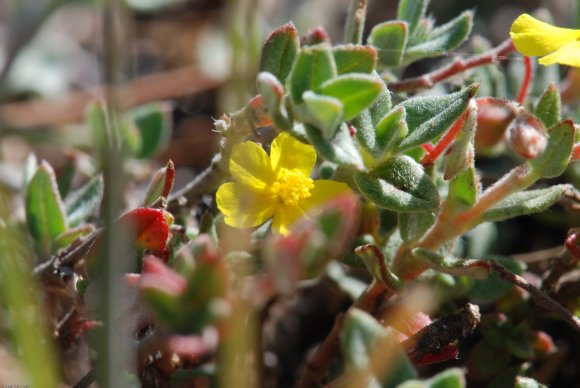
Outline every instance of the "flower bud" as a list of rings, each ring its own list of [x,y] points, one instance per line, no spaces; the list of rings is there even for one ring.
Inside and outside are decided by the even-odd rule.
[[[477,152],[494,147],[501,141],[508,126],[513,119],[515,115],[512,109],[508,108],[503,100],[491,98],[477,99],[478,112],[477,121],[477,131],[475,137],[475,146]]]
[[[542,153],[547,144],[547,138],[543,124],[537,119],[530,115],[521,115],[512,123],[509,129],[509,141],[512,148],[519,155],[527,159],[534,159]]]

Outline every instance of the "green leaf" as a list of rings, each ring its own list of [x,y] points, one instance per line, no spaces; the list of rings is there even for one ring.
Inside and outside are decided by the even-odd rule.
[[[28,154],[24,164],[23,171],[22,192],[25,193],[28,185],[30,181],[34,175],[38,167],[38,163],[37,156],[32,152]]]
[[[62,234],[58,236],[54,244],[59,248],[67,247],[76,240],[83,237],[87,236],[93,232],[94,232],[96,228],[93,224],[86,224],[71,228],[66,231]]]
[[[399,150],[403,151],[418,146],[439,136],[457,120],[465,110],[470,100],[476,94],[479,84],[472,84],[457,92],[448,95],[440,96],[415,97],[407,100],[400,104],[406,109],[407,124],[409,131],[409,135],[403,140],[399,146]]]
[[[364,30],[366,17],[367,5],[367,0],[351,0],[346,19],[346,23],[344,29],[344,42],[358,44],[362,43],[362,37]]]
[[[497,272],[493,272],[487,279],[480,281],[475,281],[469,293],[470,297],[479,302],[492,302],[507,294],[514,286],[510,283],[502,280]],[[512,272],[516,274],[521,274],[524,269],[524,264],[511,259],[498,257],[499,258],[494,259],[507,268]]]
[[[471,208],[476,202],[478,194],[478,183],[475,168],[471,167],[459,174],[450,182],[447,201],[447,206],[455,212],[457,213]]]
[[[162,197],[168,198],[173,185],[175,174],[175,168],[173,163],[170,159],[166,166],[159,169],[152,178],[147,189],[143,203],[144,208],[150,206],[159,198]]]
[[[408,25],[406,22],[398,21],[389,21],[377,25],[372,29],[368,38],[368,43],[376,48],[378,56],[378,60],[381,65],[388,68],[396,67],[401,63],[407,42],[408,36]]]
[[[377,61],[377,52],[372,46],[347,44],[333,47],[333,53],[337,69],[338,75],[349,73],[371,73],[375,68]]]
[[[407,47],[404,53],[403,63],[407,64],[414,61],[422,58],[439,56],[443,55],[457,47],[467,39],[471,31],[473,23],[473,11],[465,11],[454,19],[443,25],[436,28],[429,32],[426,41],[421,42],[411,47]]]
[[[25,210],[28,229],[38,248],[42,255],[46,257],[53,253],[54,243],[57,237],[68,229],[68,224],[65,216],[65,212],[63,203],[59,193],[53,168],[45,161],[42,161],[30,181],[27,187],[25,199]]]
[[[66,197],[70,190],[72,185],[76,170],[76,158],[74,154],[69,154],[65,156],[66,160],[65,164],[61,168],[57,177],[57,183],[61,197]]]
[[[98,207],[103,196],[104,186],[102,174],[94,177],[82,187],[68,196],[65,201],[67,212],[67,219],[71,226],[75,226],[86,220]]]
[[[516,379],[515,383],[514,388],[547,388],[548,386],[541,383],[532,378],[523,376],[517,376]]]
[[[364,165],[362,159],[344,122],[339,128],[332,139],[326,139],[320,130],[308,124],[304,125],[305,131],[310,142],[315,148],[319,154],[327,160],[336,164],[346,166],[350,166],[358,170],[364,170]]]
[[[459,133],[451,147],[447,152],[444,159],[444,180],[450,180],[474,165],[474,139],[477,128],[477,107],[473,99],[469,101],[466,116]]]
[[[283,86],[273,74],[266,72],[262,72],[258,74],[257,81],[257,89],[262,97],[263,103],[271,118],[273,123],[279,129],[289,131],[292,127],[292,120],[284,104],[285,98],[285,91]]]
[[[294,104],[299,104],[302,100],[303,93],[310,90],[316,92],[323,83],[328,80],[337,76],[336,64],[329,45],[325,43],[317,45],[305,47],[301,49],[289,75],[288,82],[288,88],[291,99]]]
[[[343,325],[343,329],[340,336],[341,344],[347,365],[358,369],[362,369],[369,366],[370,354],[377,349],[380,342],[387,338],[387,334],[385,329],[377,320],[367,313],[357,308],[351,308],[345,318]]]
[[[397,388],[464,388],[466,384],[465,378],[463,370],[456,368],[450,368],[441,372],[428,380],[413,380],[405,382],[402,384],[397,386]]]
[[[574,124],[571,120],[565,120],[548,129],[549,136],[548,143],[544,151],[540,156],[528,162],[532,170],[538,177],[551,178],[561,175],[565,170],[568,165],[574,142],[574,135],[575,131]]]
[[[420,19],[424,17],[429,0],[400,0],[398,6],[397,15],[397,19],[400,20],[406,21],[409,26],[409,33],[412,37],[414,34]]]
[[[422,212],[398,212],[398,224],[400,235],[404,242],[408,243],[418,241],[433,224],[437,217],[437,213],[432,211],[426,211]]]
[[[390,111],[392,107],[391,95],[389,91],[385,88],[379,97],[369,109],[373,125],[376,126]]]
[[[467,361],[468,368],[471,376],[483,381],[488,380],[498,375],[508,367],[511,359],[510,355],[502,349],[492,346],[485,341],[481,341],[474,347],[473,347],[468,356]]]
[[[370,75],[360,74],[346,74],[337,77],[326,82],[320,86],[320,93],[326,96],[334,97],[342,102],[344,113],[344,120],[350,120],[355,117],[372,104],[379,96],[385,87],[383,81],[379,78],[374,77]]]
[[[355,173],[355,181],[361,193],[369,200],[378,206],[392,210],[407,212],[433,210],[439,207],[439,195],[437,189],[420,164],[410,157],[404,155],[400,155],[387,160],[368,173]]]
[[[546,89],[540,98],[536,106],[534,114],[542,121],[547,128],[551,127],[561,121],[561,98],[557,86],[552,82]]]
[[[421,248],[416,248],[412,250],[412,254],[417,258],[421,260],[430,268],[436,271],[456,276],[468,276],[478,280],[483,280],[488,278],[492,272],[492,269],[488,261],[482,260],[463,259],[448,255],[444,256]]]
[[[310,124],[320,130],[324,139],[331,139],[334,135],[340,124],[343,120],[343,105],[339,99],[314,93],[310,91],[303,93],[303,105],[295,108],[295,114],[302,122]]]
[[[530,190],[516,193],[509,196],[490,209],[483,213],[480,219],[482,222],[489,221],[501,221],[519,216],[540,212],[546,210],[560,199],[564,193],[572,188],[570,185],[562,184],[543,189]]]
[[[296,58],[300,46],[298,34],[295,26],[291,23],[287,23],[273,31],[267,39],[262,49],[259,72],[268,72],[274,75],[280,82],[284,83],[290,72]]]
[[[163,102],[154,102],[135,108],[130,112],[130,116],[139,131],[141,139],[141,144],[138,151],[135,156],[142,159],[148,158],[152,156],[163,148],[171,135],[172,125],[170,113],[171,109],[170,104]]]
[[[408,129],[406,119],[406,110],[402,107],[398,107],[389,112],[376,126],[376,146],[373,151],[373,155],[378,159],[385,155],[390,149],[398,145],[401,140],[408,134]]]

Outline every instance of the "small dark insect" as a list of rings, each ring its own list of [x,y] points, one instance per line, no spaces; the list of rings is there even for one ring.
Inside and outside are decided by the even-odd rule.
[[[467,303],[462,309],[452,314],[442,318],[425,327],[410,338],[403,342],[402,345],[407,352],[410,358],[415,361],[421,361],[426,354],[433,353],[437,353],[443,348],[456,340],[460,340],[465,338],[471,334],[479,323],[481,316],[479,311],[479,307],[473,304]]]

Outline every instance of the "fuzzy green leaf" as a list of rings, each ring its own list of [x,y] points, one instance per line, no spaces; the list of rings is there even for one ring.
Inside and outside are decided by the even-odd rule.
[[[262,97],[263,103],[271,118],[273,123],[278,129],[285,130],[290,130],[292,127],[292,120],[289,115],[284,104],[285,91],[283,86],[274,75],[268,72],[262,72],[258,74],[257,81],[257,89]]]
[[[370,75],[360,74],[346,74],[337,77],[326,82],[320,86],[320,93],[326,96],[334,97],[342,102],[344,113],[344,120],[350,120],[355,117],[372,104],[379,96],[385,87],[383,81]]]
[[[474,165],[474,146],[473,142],[477,128],[477,107],[474,100],[470,100],[465,120],[456,139],[444,158],[444,180],[451,180],[459,174]]]
[[[418,241],[433,224],[437,217],[437,212],[425,211],[423,212],[398,212],[398,226],[401,237],[405,243]]]
[[[159,102],[154,102],[135,108],[130,114],[140,134],[141,141],[140,146],[135,156],[142,159],[150,157],[161,150],[166,144],[170,137],[172,129],[171,110],[169,103]]]
[[[398,5],[397,16],[397,20],[402,20],[407,22],[409,26],[409,33],[412,37],[414,34],[420,19],[424,17],[429,0],[400,0]]]
[[[82,187],[68,196],[65,201],[67,213],[67,219],[71,226],[75,226],[86,220],[98,207],[102,199],[104,188],[103,177],[99,175],[94,177]]]
[[[369,109],[373,125],[376,126],[390,111],[392,107],[392,104],[390,92],[385,88],[379,97]]]
[[[385,116],[383,118],[376,126],[376,146],[374,154],[376,158],[381,158],[389,150],[400,142],[408,133],[408,129],[406,119],[406,110],[402,107],[394,109]]]
[[[377,51],[371,46],[347,44],[348,45],[340,45],[333,48],[333,53],[337,69],[338,75],[349,73],[371,73],[375,68],[377,61]]]
[[[566,191],[571,189],[571,185],[562,184],[543,189],[530,190],[516,193],[509,196],[492,208],[483,213],[481,217],[481,222],[490,221],[501,221],[519,216],[540,212],[545,210],[558,201]]]
[[[467,39],[471,31],[473,23],[473,11],[465,11],[454,19],[443,25],[436,28],[429,32],[426,40],[406,49],[404,54],[403,61],[406,64],[422,58],[440,56],[456,48]]]
[[[53,168],[47,162],[42,161],[27,186],[25,198],[25,206],[26,218],[28,229],[38,248],[41,253],[45,257],[53,253],[54,243],[57,237],[68,229],[68,224],[63,203],[59,193]]]
[[[327,160],[334,163],[345,166],[350,166],[358,170],[364,170],[363,162],[359,152],[354,144],[353,140],[346,125],[343,123],[336,132],[335,136],[331,139],[326,139],[320,130],[308,124],[304,125],[306,135],[310,142],[316,149],[321,156]]]
[[[303,93],[303,105],[304,109],[296,109],[295,112],[298,118],[304,122],[312,125],[319,129],[325,139],[332,139],[343,118],[343,105],[339,99],[314,93],[310,91]]]
[[[389,21],[377,25],[372,29],[368,39],[368,43],[376,48],[378,56],[379,63],[384,67],[390,68],[398,66],[401,63],[407,42],[408,36],[408,25],[406,22],[398,21]]]
[[[403,151],[420,145],[435,138],[440,135],[451,125],[458,119],[465,110],[470,100],[478,90],[479,84],[472,84],[457,92],[447,95],[439,96],[416,97],[407,100],[400,104],[406,109],[406,113],[409,135],[403,140],[399,146],[399,150]]]
[[[262,49],[259,72],[268,72],[274,75],[280,82],[284,83],[290,72],[299,50],[300,46],[298,34],[296,28],[292,23],[288,23],[274,30],[267,39]]]
[[[304,92],[311,90],[316,92],[324,82],[337,76],[336,64],[329,45],[325,43],[313,46],[303,47],[300,51],[288,78],[288,87],[291,99],[294,104],[299,104],[302,100],[302,96]]]
[[[555,125],[548,129],[549,136],[548,143],[543,153],[535,159],[530,161],[529,164],[532,170],[538,177],[549,178],[557,177],[563,173],[568,165],[574,142],[574,136],[575,132],[574,123],[570,120],[565,120]]]
[[[346,316],[340,338],[344,356],[348,365],[357,368],[364,368],[369,365],[370,358],[370,354],[377,349],[378,344],[387,337],[386,331],[378,321],[367,313],[356,308],[351,308]]]
[[[544,124],[547,128],[551,127],[561,121],[561,99],[560,94],[555,84],[551,83],[544,92],[537,104],[534,113]]]
[[[459,174],[450,182],[447,201],[449,208],[455,211],[463,211],[468,209],[474,205],[477,199],[478,193],[478,185],[476,173],[474,168],[471,167]]]
[[[432,210],[439,206],[439,195],[435,186],[420,164],[410,157],[404,155],[400,155],[387,160],[368,173],[355,173],[355,181],[361,193],[369,200],[378,206],[396,211],[408,212]]]
[[[483,280],[488,278],[492,271],[489,261],[483,260],[462,259],[449,255],[444,256],[436,253],[431,252],[421,248],[416,248],[411,252],[415,257],[421,260],[431,268],[439,272],[449,274],[455,276],[468,276],[478,280]]]

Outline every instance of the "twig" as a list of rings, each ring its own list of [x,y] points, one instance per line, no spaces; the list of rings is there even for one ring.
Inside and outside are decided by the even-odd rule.
[[[570,325],[575,330],[580,333],[580,319],[578,318],[569,311],[554,300],[549,297],[543,292],[529,283],[529,282],[520,276],[511,272],[502,265],[492,260],[490,263],[493,269],[500,274],[500,278],[513,284],[529,293],[536,305],[556,314]]]
[[[542,284],[542,289],[550,294],[553,294],[558,291],[557,289],[559,281],[563,275],[567,273],[571,270],[577,267],[578,263],[578,259],[566,248],[561,254],[555,257],[550,263],[550,270]]]
[[[339,354],[340,346],[340,340],[339,335],[342,329],[345,313],[337,316],[333,327],[328,335],[305,366],[299,382],[297,386],[303,388],[318,386],[326,374],[328,368],[335,357]],[[359,298],[351,308],[354,307],[371,313],[375,312],[384,299],[390,295],[386,287],[381,283],[374,281],[369,287]]]
[[[512,40],[508,39],[496,47],[479,55],[470,58],[466,60],[461,58],[457,58],[449,64],[441,68],[420,76],[390,83],[388,87],[390,91],[397,92],[412,91],[417,89],[430,88],[435,84],[472,68],[490,64],[500,59],[504,59],[509,54],[515,50]]]
[[[524,103],[531,85],[533,74],[532,61],[530,57],[524,55],[524,77],[516,98],[517,102],[523,105]]]
[[[45,99],[37,99],[29,101],[6,104],[0,107],[0,117],[4,126],[18,128],[58,125],[82,121],[88,103],[109,94],[109,87],[105,85],[96,87],[86,91],[76,91],[59,98]],[[134,80],[120,87],[118,92],[120,109],[125,109],[148,102],[193,95],[215,88],[221,84],[221,80],[213,79],[195,67],[191,66],[146,76]]]
[[[555,247],[549,248],[528,253],[516,254],[510,256],[515,260],[520,261],[526,263],[533,263],[547,260],[552,259],[561,255],[564,249],[564,245],[560,245]]]

